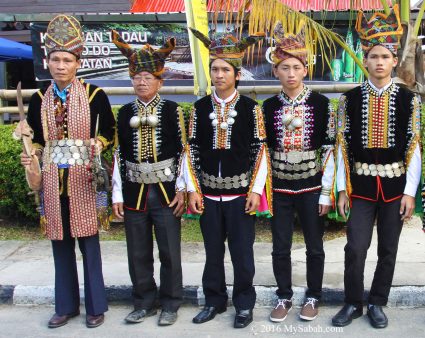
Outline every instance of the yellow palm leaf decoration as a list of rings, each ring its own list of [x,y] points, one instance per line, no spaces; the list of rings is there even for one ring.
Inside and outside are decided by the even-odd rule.
[[[305,31],[305,40],[308,53],[309,75],[311,79],[314,71],[313,59],[315,55],[322,54],[322,62],[326,63],[330,69],[330,61],[335,57],[337,45],[341,46],[353,59],[359,66],[367,77],[368,74],[362,63],[356,56],[353,50],[348,47],[340,36],[304,14],[297,11],[277,0],[216,0],[216,5],[213,20],[216,25],[221,12],[224,16],[223,20],[226,25],[232,22],[234,7],[238,7],[239,11],[233,24],[237,27],[242,28],[246,19],[245,14],[248,13],[249,35],[258,32],[269,32],[273,35],[273,29],[276,22],[281,21],[285,32],[295,34],[303,27]],[[239,35],[243,31],[239,28]],[[246,12],[247,8],[250,11]]]

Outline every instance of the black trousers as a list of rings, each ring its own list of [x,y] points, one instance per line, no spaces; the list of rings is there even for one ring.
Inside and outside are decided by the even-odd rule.
[[[317,299],[321,299],[325,254],[323,249],[324,219],[318,215],[318,204],[320,193],[318,192],[307,192],[299,194],[294,194],[274,193],[273,198],[273,205],[274,215],[272,218],[272,230],[273,248],[272,257],[273,269],[278,288],[276,292],[279,298],[287,299],[291,299],[293,295],[292,285],[291,250],[295,216],[295,212],[297,213],[301,224],[306,246],[306,254],[307,286],[306,297],[313,297]]]
[[[158,291],[154,278],[153,236],[152,228],[154,228],[161,263],[160,272],[160,282],[159,299],[163,309],[171,311],[177,311],[182,302],[183,293],[182,284],[181,251],[181,229],[180,218],[175,217],[171,208],[161,204],[157,185],[149,185],[146,211],[142,212],[125,209],[125,224],[129,271],[133,287],[134,309],[149,309],[154,307]]]
[[[60,315],[65,315],[73,313],[79,310],[80,302],[78,277],[75,250],[75,240],[70,233],[70,221],[69,198],[65,197],[61,197],[61,211],[63,230],[63,240],[53,240],[52,245],[55,269],[55,312]],[[90,315],[97,315],[102,314],[108,310],[106,295],[102,271],[102,267],[101,254],[98,234],[93,236],[77,238],[80,250],[82,254],[84,271],[84,288],[86,313]]]
[[[399,213],[401,199],[386,203],[381,200],[374,202],[365,200],[358,198],[354,198],[352,202],[351,214],[347,224],[347,243],[345,247],[345,271],[344,275],[345,295],[345,302],[350,304],[362,306],[364,287],[364,271],[367,252],[370,245],[373,231],[373,224],[377,216],[377,225],[378,245],[377,249],[378,259],[368,300],[369,304],[379,305],[383,306],[387,304],[389,294],[393,278],[399,239],[403,223]]]
[[[206,306],[226,307],[228,298],[225,277],[224,261],[225,249],[225,241],[227,237],[234,273],[234,282],[232,300],[236,309],[240,310],[251,309],[255,307],[256,294],[253,285],[253,280],[255,271],[253,247],[255,236],[255,216],[251,216],[245,213],[245,207],[246,199],[244,195],[233,200],[225,202],[204,198],[204,211],[200,219],[201,230],[203,235],[206,254],[206,260],[202,280]]]

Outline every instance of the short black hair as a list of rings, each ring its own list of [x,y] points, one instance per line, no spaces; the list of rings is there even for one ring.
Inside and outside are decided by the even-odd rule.
[[[232,64],[227,62],[228,61],[226,61],[226,62],[233,68],[234,72],[235,79],[237,74],[239,72],[241,72],[241,69],[239,69]],[[239,80],[236,80],[235,83],[235,88],[236,90],[239,84]],[[210,61],[209,68],[210,74],[211,72],[211,66],[214,60],[212,60],[213,61]]]

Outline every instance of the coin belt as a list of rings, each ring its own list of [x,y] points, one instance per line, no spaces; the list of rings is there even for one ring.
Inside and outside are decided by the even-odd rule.
[[[406,172],[403,161],[395,162],[389,164],[370,164],[359,162],[355,162],[354,167],[354,171],[357,175],[372,176],[389,177],[387,178],[399,177]]]
[[[135,163],[127,161],[125,162],[126,166],[126,175],[127,179],[131,182],[142,184],[149,184],[163,182],[172,182],[175,178],[176,167],[174,158],[169,159],[154,163]]]
[[[308,171],[311,169],[315,169],[315,168],[320,166],[318,162],[319,161],[311,161],[300,163],[293,164],[280,162],[276,161],[272,161],[272,166],[273,170],[278,171],[283,171],[283,173],[287,173],[288,171],[303,172]]]
[[[204,186],[212,188],[223,189],[237,189],[241,187],[248,187],[250,175],[249,172],[243,173],[240,175],[235,175],[231,177],[215,177],[214,175],[210,175],[202,171],[202,177],[203,181],[202,182]]]
[[[90,163],[90,140],[72,139],[64,139],[60,140],[53,140],[49,141],[49,156],[50,162],[60,165],[86,165]]]
[[[316,159],[316,152],[317,151],[314,150],[310,151],[299,151],[279,152],[275,151],[273,155],[274,160],[279,160],[294,164],[303,162],[304,161]]]
[[[272,170],[272,175],[280,179],[290,180],[294,180],[305,179],[316,175],[319,171],[319,167],[317,166],[314,168],[310,169],[307,171],[300,173],[293,173],[293,174],[276,170]]]

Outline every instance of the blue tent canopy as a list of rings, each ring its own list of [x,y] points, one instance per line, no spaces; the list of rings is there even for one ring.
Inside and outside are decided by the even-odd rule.
[[[32,60],[33,58],[32,51],[32,47],[27,45],[4,38],[0,38],[0,61],[28,60]]]

